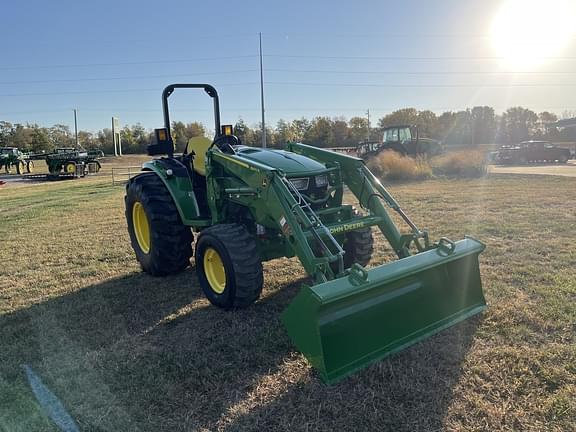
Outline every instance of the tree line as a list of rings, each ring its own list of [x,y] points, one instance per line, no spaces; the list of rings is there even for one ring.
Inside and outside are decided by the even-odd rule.
[[[356,117],[351,118],[318,116],[311,119],[303,118],[290,121],[280,119],[274,127],[266,129],[268,146],[281,147],[291,141],[302,142],[321,147],[353,147],[366,140],[381,140],[383,127],[401,124],[418,125],[420,136],[436,139],[447,145],[474,146],[481,144],[509,144],[531,139],[543,139],[553,141],[576,141],[576,128],[559,130],[545,126],[559,119],[554,113],[546,112],[537,113],[522,107],[513,107],[500,114],[496,114],[494,108],[487,106],[478,106],[461,111],[448,111],[439,115],[429,110],[418,110],[414,108],[403,108],[384,116],[369,128],[368,118]],[[41,127],[36,124],[23,124],[0,121],[0,145],[17,147],[29,151],[48,151],[57,147],[75,147],[75,137],[68,126],[60,124],[49,127]],[[121,129],[120,134],[124,153],[146,153],[146,147],[154,137],[153,132],[138,123]],[[182,152],[189,138],[197,136],[207,136],[211,132],[200,122],[186,123],[174,120],[171,131],[177,150]],[[113,154],[112,130],[106,128],[95,132],[79,131],[78,136],[80,145],[87,149],[99,149],[108,154]],[[247,145],[259,146],[261,142],[261,124],[249,126],[241,117],[234,126],[234,133]]]

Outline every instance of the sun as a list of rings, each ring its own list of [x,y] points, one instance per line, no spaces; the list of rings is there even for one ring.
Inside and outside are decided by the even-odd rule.
[[[576,0],[505,0],[502,4],[492,22],[491,35],[492,46],[497,56],[502,58],[503,64],[506,68],[521,70],[541,65],[551,58],[560,56],[576,34]]]

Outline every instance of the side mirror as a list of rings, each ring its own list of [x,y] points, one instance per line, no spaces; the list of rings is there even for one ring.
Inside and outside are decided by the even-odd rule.
[[[166,128],[155,129],[155,134],[156,142],[147,146],[147,154],[150,156],[163,155],[165,154],[172,157],[174,152],[174,144]]]

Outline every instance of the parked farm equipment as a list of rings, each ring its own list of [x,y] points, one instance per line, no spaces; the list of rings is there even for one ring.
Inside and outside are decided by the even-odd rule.
[[[17,174],[22,175],[27,172],[30,173],[33,171],[34,165],[28,154],[21,151],[15,147],[0,147],[0,169],[4,168],[6,173],[11,173],[12,169],[16,170]]]
[[[374,156],[383,151],[388,150],[393,150],[405,156],[417,156],[421,155],[430,156],[434,156],[440,154],[444,151],[442,145],[436,140],[429,138],[420,137],[418,126],[412,125],[396,125],[384,128],[381,141],[368,141],[360,143],[357,149],[357,156],[364,158]]]
[[[99,150],[95,150],[89,151],[72,148],[56,148],[53,152],[47,153],[38,153],[29,155],[31,160],[45,160],[49,173],[48,178],[74,178],[83,177],[90,173],[96,173],[100,171],[101,165],[98,159],[104,156],[103,152]]]
[[[305,284],[281,316],[290,337],[326,382],[336,381],[375,361],[420,341],[485,309],[478,258],[485,245],[470,237],[456,242],[444,238],[432,243],[427,232],[417,227],[361,159],[298,143],[289,144],[285,152],[244,146],[228,125],[221,126],[218,93],[208,84],[172,84],[163,90],[164,128],[156,129],[156,143],[149,146],[149,155],[168,155],[143,164],[143,173],[131,178],[126,187],[126,217],[132,246],[142,269],[152,275],[161,276],[181,271],[189,265],[192,254],[193,231],[198,233],[195,245],[196,270],[201,288],[211,303],[224,309],[248,307],[259,298],[263,285],[262,261],[297,256],[311,279],[311,285]],[[214,140],[202,137],[191,138],[183,154],[175,156],[167,98],[178,88],[202,89],[213,99],[216,135]],[[379,228],[399,259],[370,269],[366,269],[373,252],[372,226]],[[364,213],[343,202],[345,187],[354,195]],[[407,233],[401,233],[389,214],[390,209],[398,214],[409,229]]]

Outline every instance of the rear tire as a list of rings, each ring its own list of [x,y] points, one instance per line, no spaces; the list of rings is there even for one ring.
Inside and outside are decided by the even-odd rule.
[[[32,161],[27,161],[26,165],[26,169],[27,173],[32,173],[34,170],[34,162]]]
[[[219,224],[205,229],[200,234],[196,244],[195,259],[198,278],[203,291],[210,302],[214,305],[224,309],[241,308],[246,308],[256,301],[261,294],[263,283],[263,271],[255,240],[242,224]]]
[[[146,173],[131,179],[127,185],[125,200],[126,212],[125,212],[131,243],[137,258],[143,270],[153,276],[163,276],[180,272],[190,265],[190,259],[192,255],[192,245],[193,238],[191,229],[183,224],[176,207],[169,192],[160,178],[155,173]]]

